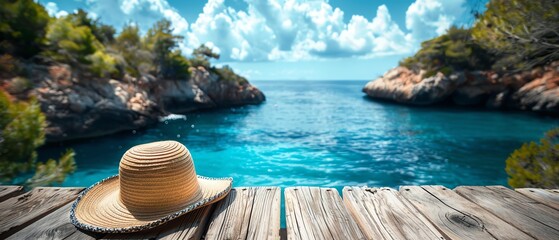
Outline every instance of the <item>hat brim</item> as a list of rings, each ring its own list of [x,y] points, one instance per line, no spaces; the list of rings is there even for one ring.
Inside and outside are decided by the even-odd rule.
[[[82,192],[74,202],[71,209],[70,215],[70,219],[73,224],[78,227],[92,232],[111,233],[120,233],[135,232],[153,228],[169,221],[194,210],[211,204],[222,199],[230,192],[232,185],[232,178],[211,178],[198,176],[202,197],[176,207],[172,209],[168,209],[157,212],[141,213],[132,212],[123,205],[119,197],[119,176],[116,175],[98,182]]]

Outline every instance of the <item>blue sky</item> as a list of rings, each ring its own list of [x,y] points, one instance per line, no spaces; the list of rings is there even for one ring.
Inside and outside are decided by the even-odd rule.
[[[250,80],[367,80],[376,78],[397,64],[399,60],[414,53],[419,47],[421,42],[441,34],[452,25],[471,25],[473,21],[470,10],[483,8],[485,1],[477,0],[326,0],[214,0],[204,1],[182,0],[61,0],[57,1],[39,0],[53,16],[62,16],[79,8],[84,9],[105,23],[113,25],[117,30],[130,21],[136,23],[144,33],[157,20],[164,18],[172,22],[174,33],[186,37],[179,47],[188,54],[196,47],[203,43],[212,47],[221,54],[221,59],[213,63],[218,65],[227,64]]]

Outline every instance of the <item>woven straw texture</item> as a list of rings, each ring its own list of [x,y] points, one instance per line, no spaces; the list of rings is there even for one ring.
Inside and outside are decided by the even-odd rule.
[[[189,151],[181,144],[175,141],[162,141],[135,146],[127,151],[121,159],[119,167],[119,176],[107,179],[93,186],[77,199],[72,212],[79,227],[89,226],[88,230],[103,229],[120,229],[124,231],[131,228],[141,230],[141,226],[148,226],[152,227],[176,217],[178,212],[182,214],[215,202],[223,198],[230,189],[232,181],[230,178],[222,179],[213,179],[197,176],[194,168],[194,164]]]

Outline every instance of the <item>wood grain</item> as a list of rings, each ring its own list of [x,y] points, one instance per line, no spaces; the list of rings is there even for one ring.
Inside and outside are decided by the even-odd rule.
[[[22,186],[0,186],[0,202],[1,202],[17,195],[24,193],[24,190]]]
[[[25,227],[35,221],[41,218],[76,198],[79,192],[83,191],[83,188],[65,188],[43,187],[38,187],[25,194],[13,197],[0,203],[0,238],[5,238]]]
[[[195,210],[160,226],[144,231],[129,233],[107,234],[100,239],[201,239],[202,235],[203,235],[214,205],[210,205],[200,209]]]
[[[469,200],[479,205],[490,212],[512,225],[534,237],[540,239],[559,239],[559,211],[505,187],[501,186],[477,187],[462,186],[456,188],[455,191]]]
[[[94,239],[100,235],[88,235],[78,230],[75,226],[70,223],[69,215],[72,203],[68,203],[62,207],[17,232],[8,238],[16,240],[19,239],[65,239],[71,235],[75,238],[84,239]]]
[[[411,202],[416,208],[420,212],[441,232],[451,239],[532,239],[531,237],[492,214],[483,208],[467,200],[453,191],[441,186],[402,186],[400,190],[401,195]]]
[[[368,239],[444,239],[444,236],[404,198],[396,190],[389,188],[344,187],[343,192],[343,197],[345,205],[361,229]]]
[[[514,189],[518,192],[524,195],[542,203],[557,210],[559,210],[559,192],[552,190],[543,189],[531,188],[520,188],[518,189]]]
[[[302,187],[295,187],[285,189],[285,206],[286,212],[287,234],[288,239],[365,239],[365,235],[361,231],[344,206],[337,190],[332,188]]]
[[[281,192],[279,187],[239,187],[232,190],[226,198],[218,203],[210,221],[209,227],[205,237],[207,239],[278,239],[280,227],[280,202]]]

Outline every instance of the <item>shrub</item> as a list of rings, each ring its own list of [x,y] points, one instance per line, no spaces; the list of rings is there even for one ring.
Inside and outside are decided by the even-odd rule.
[[[213,68],[213,71],[219,76],[219,80],[224,81],[226,81],[234,83],[241,85],[248,83],[247,79],[235,73],[232,68],[231,68],[227,65],[226,65],[221,68]]]
[[[465,70],[479,70],[488,69],[493,61],[492,56],[475,42],[473,40],[468,29],[452,27],[445,34],[422,43],[421,48],[414,56],[406,58],[399,63],[401,65],[417,72],[421,69],[428,71],[423,77],[433,76],[438,72],[448,74],[454,71]]]
[[[547,132],[544,138],[541,139],[539,144],[534,142],[526,143],[520,148],[514,151],[506,161],[506,171],[509,176],[508,182],[510,186],[515,188],[522,187],[553,188],[559,187],[559,128],[555,128]]]
[[[67,149],[65,153],[61,156],[59,160],[50,159],[44,163],[38,162],[36,168],[35,173],[32,178],[27,179],[25,183],[27,186],[32,187],[50,185],[53,183],[61,183],[65,180],[66,175],[75,172],[76,166],[74,159],[75,153],[72,149]]]
[[[190,63],[182,54],[180,50],[176,50],[169,54],[166,65],[165,75],[164,76],[165,78],[176,79],[188,79],[190,75],[189,69],[190,65]]]
[[[535,66],[544,65],[548,63],[559,59],[559,4],[554,0],[491,0],[487,5],[487,9],[480,17],[472,29],[472,35],[477,42],[494,53],[500,56],[498,61],[494,64],[494,69],[517,70],[531,69]]]
[[[63,156],[60,161],[51,161],[44,164],[40,163],[36,163],[37,154],[35,149],[44,143],[45,136],[44,132],[45,122],[45,117],[41,111],[38,103],[34,98],[29,102],[18,102],[12,101],[6,93],[0,90],[0,183],[12,182],[10,181],[19,174],[25,173],[37,167],[35,176],[26,183],[33,184],[50,184],[49,180],[58,181],[64,178],[66,174],[73,172],[74,167],[73,153],[69,152]]]
[[[6,53],[18,57],[29,58],[37,54],[43,49],[46,29],[49,20],[49,16],[44,7],[32,0],[0,0],[0,53]]]
[[[106,77],[117,73],[118,71],[116,67],[116,61],[114,57],[102,51],[97,51],[93,54],[88,56],[88,60],[91,62],[90,69],[92,73],[96,76],[102,77]]]
[[[99,43],[88,27],[84,26],[76,26],[67,18],[61,18],[54,20],[54,22],[50,24],[46,35],[47,43],[49,46],[49,50],[45,54],[57,61],[76,65],[80,63],[83,64],[90,64],[89,56],[102,49],[103,46]]]

